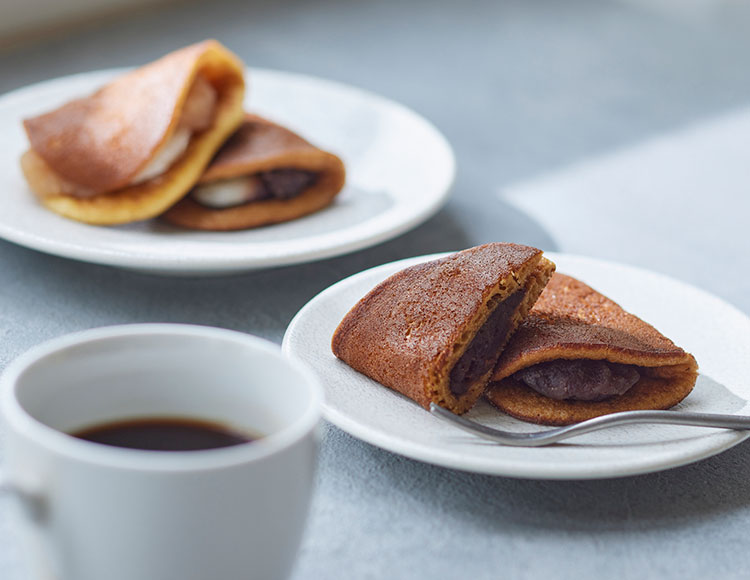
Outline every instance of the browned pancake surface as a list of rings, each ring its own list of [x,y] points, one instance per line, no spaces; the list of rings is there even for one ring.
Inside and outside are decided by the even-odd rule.
[[[560,273],[555,273],[529,315],[519,327],[513,339],[502,354],[492,380],[499,380],[533,364],[563,358],[607,359],[612,362],[650,366],[665,364],[677,364],[685,361],[686,353],[652,326],[622,309],[618,304],[577,279]]]
[[[619,305],[582,282],[564,274],[555,273],[529,315],[521,324],[499,359],[487,396],[490,401],[508,414],[538,423],[562,425],[617,411],[641,409],[666,409],[676,404],[689,394],[697,377],[697,364],[694,358],[649,324],[622,309]],[[539,363],[559,359],[581,359],[602,360],[641,367],[642,379],[625,394],[602,401],[557,401],[542,395],[510,377],[516,372]]]
[[[491,383],[486,395],[490,402],[506,413],[519,419],[545,425],[558,426],[568,425],[611,413],[636,410],[663,410],[671,408],[685,398],[692,390],[696,379],[697,365],[687,363],[667,381],[664,377],[643,377],[630,389],[622,395],[598,402],[565,400],[561,401],[548,398],[512,378],[508,378],[499,383]]]
[[[332,349],[335,355],[357,370],[385,385],[406,395],[426,408],[433,401],[460,413],[469,409],[484,390],[489,374],[462,398],[453,397],[448,388],[450,371],[489,315],[489,305],[498,298],[504,299],[523,288],[526,292],[526,299],[515,316],[514,325],[525,315],[542,290],[554,267],[537,249],[513,244],[494,243],[472,248],[441,259],[413,266],[393,275],[375,288],[346,315],[333,336]]]
[[[319,149],[289,129],[256,115],[247,114],[243,123],[238,130],[221,149],[201,178],[199,183],[206,183],[278,169],[298,169],[318,173],[318,179],[300,195],[290,199],[268,199],[226,208],[205,207],[188,196],[167,211],[162,217],[168,222],[188,228],[212,230],[238,230],[288,221],[311,213],[329,205],[344,186],[346,173],[343,162],[336,155]]]
[[[21,165],[30,187],[46,207],[66,217],[93,224],[112,225],[147,219],[157,216],[187,193],[198,180],[217,151],[242,122],[244,90],[244,66],[235,56],[215,41],[207,41],[178,51],[115,80],[91,96],[71,102],[55,111],[24,121],[32,148],[22,156]],[[199,74],[216,89],[218,98],[213,122],[207,129],[194,133],[185,152],[161,175],[144,182],[128,185],[172,134],[194,78]],[[80,189],[85,195],[73,195],[71,189]]]
[[[76,99],[55,110],[23,121],[32,147],[53,171],[68,181],[86,188],[95,193],[115,190],[128,184],[147,163],[164,140],[170,127],[175,121],[195,70],[196,59],[216,42],[206,41],[174,52],[118,78],[87,97]]]
[[[328,157],[326,153],[286,127],[254,114],[247,113],[243,123],[217,154],[200,180],[203,183],[275,169],[280,167],[300,169],[313,169],[322,163],[317,158]]]

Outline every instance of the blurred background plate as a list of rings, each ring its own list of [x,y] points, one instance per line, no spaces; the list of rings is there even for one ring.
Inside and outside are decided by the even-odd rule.
[[[203,232],[180,229],[155,220],[114,227],[92,226],[65,219],[43,208],[29,190],[20,171],[19,157],[28,146],[20,121],[58,106],[71,98],[86,95],[123,71],[113,70],[80,74],[35,84],[0,97],[0,123],[5,128],[0,136],[0,187],[3,193],[3,210],[0,214],[0,237],[29,248],[72,259],[163,274],[184,275],[212,275],[307,262],[348,253],[393,238],[430,218],[445,202],[454,179],[455,163],[452,149],[440,132],[429,122],[400,104],[352,87],[307,76],[268,70],[249,70],[249,90],[245,107],[291,128],[315,144],[341,156],[347,166],[347,184],[330,208],[291,222],[240,232]]]

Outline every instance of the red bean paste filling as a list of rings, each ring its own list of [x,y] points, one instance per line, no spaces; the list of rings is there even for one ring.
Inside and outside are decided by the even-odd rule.
[[[283,199],[290,199],[299,195],[317,180],[318,174],[313,172],[295,169],[278,169],[259,173],[258,176],[262,183],[266,196],[264,199],[272,198]]]
[[[525,291],[517,291],[499,304],[489,316],[486,322],[479,330],[464,353],[450,372],[450,391],[456,397],[466,394],[474,383],[493,368],[500,354],[500,348],[506,341],[510,333],[513,316],[525,296]]]
[[[319,173],[295,169],[276,169],[255,174],[261,185],[253,191],[252,198],[224,208],[241,206],[258,201],[273,199],[288,200],[297,197],[318,180]],[[212,209],[217,209],[200,203],[199,199],[193,198],[199,204]]]
[[[602,360],[564,360],[560,359],[537,364],[515,373],[513,377],[539,393],[552,399],[561,400],[599,401],[627,392],[641,378],[636,366],[613,363]]]

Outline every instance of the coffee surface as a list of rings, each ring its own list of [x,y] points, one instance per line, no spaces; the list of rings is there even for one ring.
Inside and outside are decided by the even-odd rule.
[[[222,448],[250,442],[257,438],[219,423],[187,418],[157,417],[110,422],[90,427],[71,434],[77,438],[101,444],[119,447],[155,451],[190,451]]]

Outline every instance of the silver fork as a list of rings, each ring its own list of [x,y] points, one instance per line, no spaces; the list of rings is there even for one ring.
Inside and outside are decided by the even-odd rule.
[[[750,429],[750,416],[669,411],[632,411],[615,413],[587,420],[573,425],[526,433],[509,432],[488,427],[461,417],[431,402],[430,411],[433,415],[477,436],[508,446],[534,447],[547,445],[582,434],[616,426],[648,423],[657,424],[671,424],[743,430]]]

